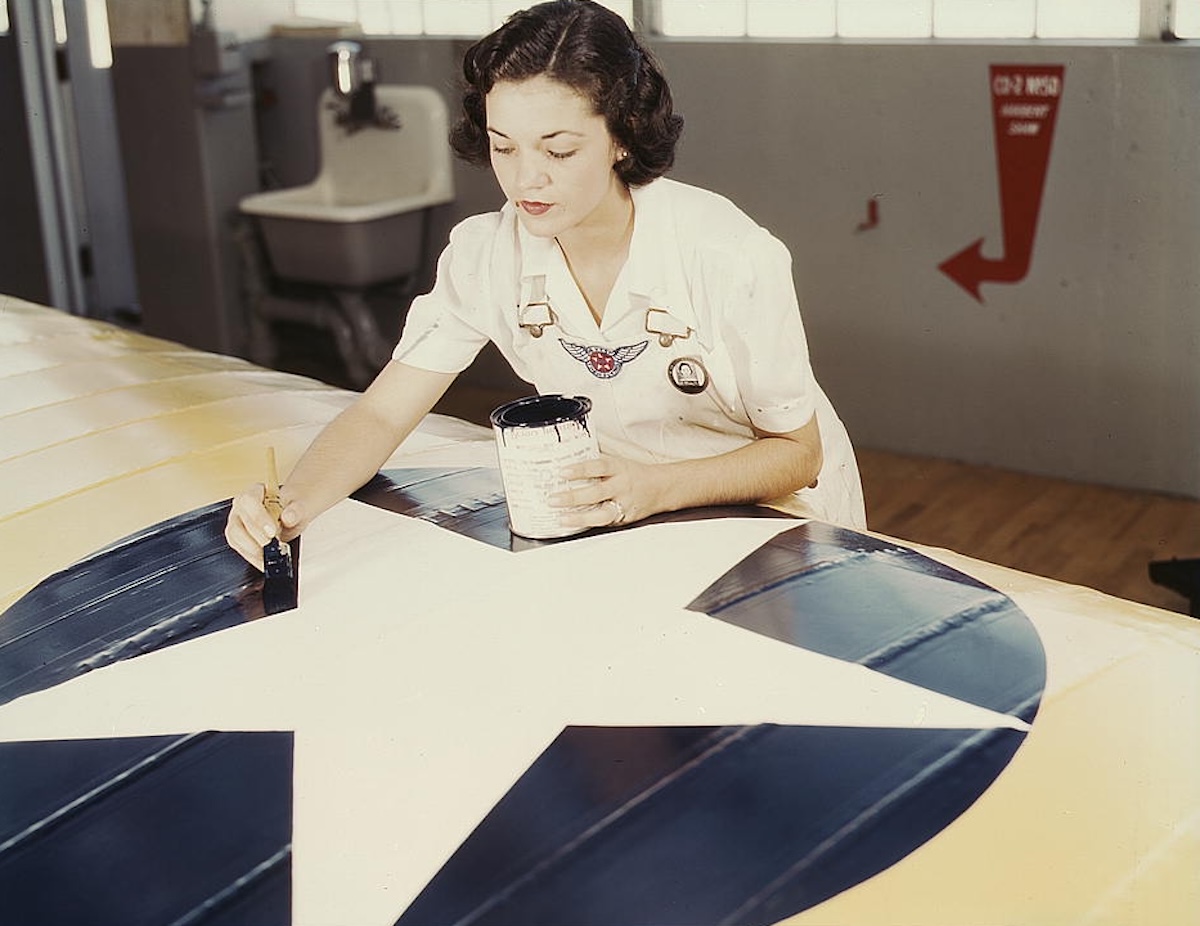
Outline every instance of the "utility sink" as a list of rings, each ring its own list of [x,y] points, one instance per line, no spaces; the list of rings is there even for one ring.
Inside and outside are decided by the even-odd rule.
[[[278,278],[341,288],[359,289],[408,276],[419,269],[425,253],[425,226],[427,209],[454,199],[447,111],[443,98],[429,86],[379,85],[374,89],[379,111],[398,118],[399,128],[370,124],[351,128],[338,121],[346,105],[329,89],[321,97],[318,113],[321,166],[317,178],[306,185],[255,194],[240,201],[240,210],[257,220],[273,272]]]

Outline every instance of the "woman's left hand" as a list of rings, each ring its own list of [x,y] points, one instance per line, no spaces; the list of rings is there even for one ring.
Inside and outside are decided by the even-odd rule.
[[[599,458],[563,468],[563,477],[575,484],[572,489],[557,494],[550,499],[550,506],[563,509],[560,519],[564,527],[581,528],[614,526],[639,520],[657,512],[654,501],[654,465],[636,463],[623,458],[602,454]]]
[[[782,434],[756,432],[757,439],[739,448],[715,456],[658,463],[640,463],[602,453],[598,459],[563,468],[562,474],[571,484],[571,488],[550,498],[550,506],[562,509],[561,526],[568,528],[606,527],[634,522],[659,513],[695,507],[752,504],[774,499],[814,483],[824,463],[818,421],[815,413],[805,427]]]

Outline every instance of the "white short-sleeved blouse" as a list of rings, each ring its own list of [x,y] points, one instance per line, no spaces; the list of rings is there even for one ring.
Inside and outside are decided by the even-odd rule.
[[[499,212],[470,217],[455,227],[439,260],[435,288],[414,300],[393,358],[423,369],[454,373],[465,369],[488,340],[494,342],[517,374],[542,392],[586,396],[593,402],[589,422],[604,451],[647,462],[689,459],[731,451],[755,439],[754,429],[781,434],[802,427],[817,414],[825,459],[817,487],[796,492],[797,510],[849,527],[866,527],[858,468],[846,430],[813,375],[786,247],[722,196],[665,178],[632,190],[635,221],[628,260],[617,278],[600,324],[595,321],[555,241],[527,234],[510,203]]]

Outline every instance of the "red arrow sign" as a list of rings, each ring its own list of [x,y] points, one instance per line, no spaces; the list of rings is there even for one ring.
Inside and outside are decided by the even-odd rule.
[[[982,256],[982,237],[939,265],[939,269],[982,303],[980,288],[983,282],[1012,283],[1023,279],[1029,270],[1065,68],[1061,65],[992,65],[990,69],[992,105],[1004,242],[1003,258],[993,259]]]

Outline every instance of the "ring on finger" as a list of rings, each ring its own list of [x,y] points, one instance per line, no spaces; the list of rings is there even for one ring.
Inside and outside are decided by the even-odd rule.
[[[614,518],[610,521],[610,525],[618,525],[623,522],[625,515],[623,508],[619,501],[615,499],[608,499],[607,504],[612,506],[614,510]]]

